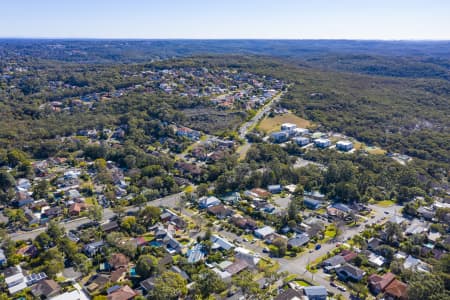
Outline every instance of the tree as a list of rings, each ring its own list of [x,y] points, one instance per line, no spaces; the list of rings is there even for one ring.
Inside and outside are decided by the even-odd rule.
[[[147,278],[149,277],[157,271],[158,262],[157,258],[151,255],[147,254],[145,255],[141,255],[138,260],[136,266],[136,270],[137,274],[141,276],[143,278]]]
[[[14,177],[8,172],[4,171],[0,171],[0,189],[1,189],[6,192],[9,189],[15,186],[16,184]]]
[[[75,268],[78,271],[84,274],[84,275],[88,274],[90,270],[92,267],[92,261],[85,255],[81,253],[76,253],[78,254],[75,254],[72,260]]]
[[[259,291],[259,286],[257,282],[253,281],[253,276],[251,272],[247,270],[244,270],[232,278],[232,283],[241,288],[244,295],[245,296],[250,296],[251,294],[255,294]]]
[[[283,238],[279,237],[281,238],[277,238],[273,241],[273,245],[277,247],[278,251],[278,255],[279,257],[283,257],[286,253],[287,249],[287,240],[284,238]]]
[[[64,234],[64,230],[56,221],[52,220],[51,220],[48,225],[47,229],[47,233],[55,243],[58,243],[62,238]]]
[[[63,270],[64,266],[64,258],[62,254],[58,249],[54,248],[48,250],[48,251],[43,253],[43,257],[41,259],[41,264],[43,267],[44,272],[51,278],[55,277],[57,273],[61,272]]]
[[[208,193],[209,186],[205,183],[202,183],[197,186],[196,193],[198,197],[206,196]]]
[[[49,185],[47,180],[40,180],[33,188],[33,195],[35,199],[37,199],[46,198],[48,194],[48,187]]]
[[[446,292],[442,280],[436,275],[429,273],[421,272],[417,272],[412,275],[409,281],[408,296],[410,300],[427,300],[448,299],[449,295],[445,295]],[[440,297],[444,296],[444,299]]]
[[[396,238],[400,238],[402,237],[402,233],[403,231],[399,224],[391,222],[388,222],[385,227],[386,234],[386,238],[389,243],[392,243]]]
[[[225,290],[226,286],[225,284],[219,276],[213,271],[209,269],[205,269],[204,271],[200,272],[197,276],[196,280],[197,284],[196,286],[199,292],[202,296],[202,297],[206,299],[209,296],[214,293],[219,293]]]
[[[103,208],[99,205],[92,205],[88,207],[88,215],[87,213],[88,218],[94,221],[100,222],[103,218]]]
[[[153,225],[157,222],[158,222],[160,218],[161,210],[159,207],[151,206],[147,206],[139,212],[139,222],[143,225],[148,227]]]
[[[187,288],[186,286],[187,282],[180,274],[170,271],[166,271],[159,277],[155,281],[154,288],[151,294],[153,299],[158,300],[175,300],[186,295],[187,293]]]

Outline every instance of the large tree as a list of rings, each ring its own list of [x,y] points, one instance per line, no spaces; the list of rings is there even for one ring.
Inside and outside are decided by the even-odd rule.
[[[203,299],[207,299],[207,297],[214,293],[219,293],[225,290],[226,286],[220,277],[213,271],[209,269],[205,269],[205,270],[201,272],[196,276],[196,282],[197,282],[196,286],[200,295],[202,295]]]
[[[148,278],[157,271],[158,259],[155,257],[151,255],[147,254],[145,255],[141,255],[138,260],[136,266],[136,270],[137,274],[141,276],[143,278]]]
[[[175,300],[186,295],[187,293],[187,288],[186,286],[187,282],[180,274],[170,271],[166,271],[159,277],[155,281],[154,289],[151,294],[153,299],[158,300]]]

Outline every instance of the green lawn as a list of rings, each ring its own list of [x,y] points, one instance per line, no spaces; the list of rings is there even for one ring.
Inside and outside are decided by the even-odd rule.
[[[306,287],[311,286],[309,283],[303,280],[299,279],[293,281],[298,284],[300,286]]]
[[[375,202],[376,205],[382,207],[389,207],[395,204],[395,202],[391,200],[382,200],[384,201],[379,201]]]

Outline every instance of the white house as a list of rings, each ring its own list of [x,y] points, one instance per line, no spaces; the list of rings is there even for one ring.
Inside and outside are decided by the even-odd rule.
[[[275,229],[269,226],[265,226],[265,227],[260,228],[254,231],[254,235],[259,238],[261,239],[265,239],[268,236],[274,233],[275,233]]]

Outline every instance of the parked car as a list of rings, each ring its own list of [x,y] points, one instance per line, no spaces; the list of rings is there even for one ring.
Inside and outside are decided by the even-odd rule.
[[[342,286],[337,286],[338,290],[345,292],[346,290],[346,288]]]
[[[317,250],[321,249],[321,245],[320,244],[316,244],[315,246],[315,250]]]

